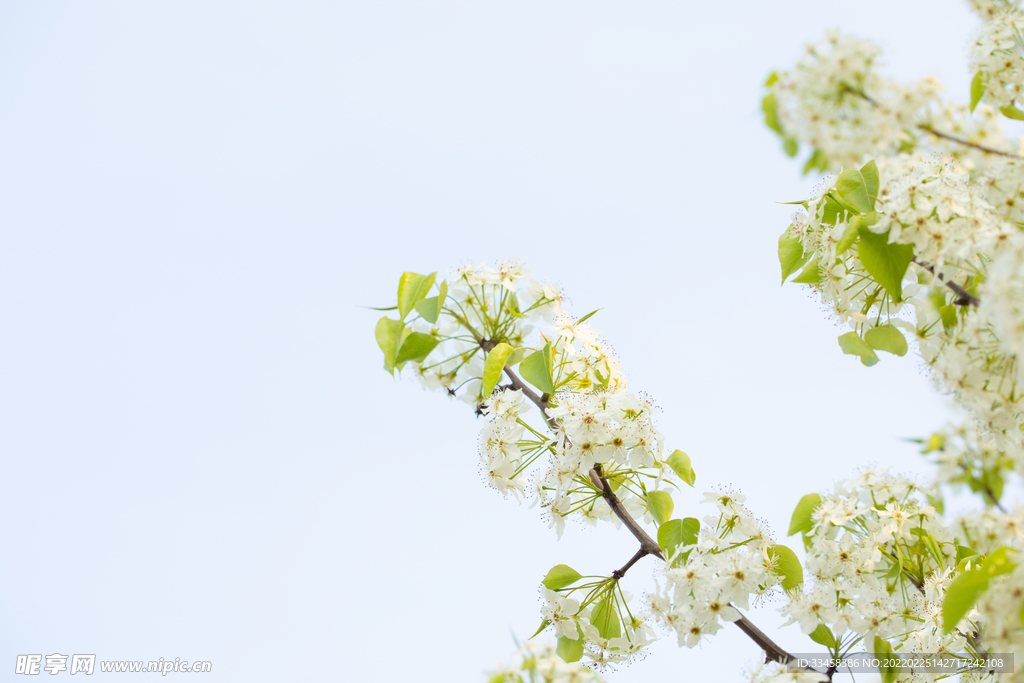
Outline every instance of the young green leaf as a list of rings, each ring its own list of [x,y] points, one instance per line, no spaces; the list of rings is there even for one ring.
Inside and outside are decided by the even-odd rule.
[[[438,339],[429,334],[416,332],[412,332],[405,337],[400,346],[395,362],[397,368],[407,361],[422,362],[439,343]]]
[[[857,255],[867,271],[889,294],[896,303],[902,301],[902,280],[913,257],[913,245],[888,244],[888,233],[877,234],[865,228],[861,228]]]
[[[822,223],[829,225],[836,225],[840,217],[846,214],[846,208],[829,193],[825,198],[825,202],[822,217]]]
[[[777,107],[777,101],[774,93],[770,93],[762,99],[762,107],[765,119],[765,124],[779,135],[783,136],[784,132],[778,120]]]
[[[902,356],[906,354],[908,350],[908,345],[905,337],[896,327],[891,324],[887,324],[872,328],[865,333],[864,340],[871,348],[892,353],[898,356]]]
[[[803,175],[807,175],[812,170],[816,170],[823,173],[828,167],[827,155],[820,150],[816,149],[806,163],[803,169]]]
[[[949,633],[954,628],[987,588],[992,578],[1011,572],[1017,565],[1011,558],[1012,549],[1000,547],[988,555],[978,567],[961,573],[952,582],[946,592],[942,607],[944,632]]]
[[[1012,119],[1024,121],[1024,112],[1011,104],[999,108],[1000,112],[1005,116]]]
[[[555,591],[568,586],[583,577],[572,568],[560,563],[550,570],[542,581],[543,585],[550,590]]]
[[[378,321],[375,330],[375,338],[384,355],[385,360],[384,369],[393,375],[399,346],[402,340],[404,326],[401,321],[391,319],[385,316]]]
[[[547,394],[554,394],[554,381],[552,375],[551,346],[548,342],[544,347],[523,359],[520,364],[520,372],[523,379]]]
[[[615,606],[613,590],[609,590],[593,609],[590,618],[591,623],[598,631],[601,637],[608,639],[621,637],[621,627],[619,617]]]
[[[792,279],[794,283],[798,283],[816,285],[820,280],[819,262],[816,258],[815,260],[807,264],[796,278]]]
[[[779,238],[778,243],[778,253],[782,274],[783,285],[788,277],[807,261],[809,255],[805,255],[800,238],[791,230],[788,227]]]
[[[861,175],[864,180],[866,192],[872,206],[872,210],[874,210],[874,204],[877,199],[880,187],[880,181],[878,169],[874,159],[864,165],[860,170]]]
[[[843,203],[859,213],[866,213],[874,210],[875,201],[877,197],[878,185],[877,169],[872,160],[866,168],[873,177],[866,177],[863,170],[851,170],[842,172],[836,182],[835,189]]]
[[[565,637],[559,637],[557,641],[556,650],[556,654],[566,662],[570,663],[579,661],[583,657],[584,646],[583,639],[572,640]]]
[[[484,397],[489,396],[493,391],[501,377],[506,361],[515,349],[507,343],[502,342],[492,348],[485,361],[482,377],[482,386],[481,390]]]
[[[658,529],[658,542],[666,558],[671,558],[677,547],[689,545],[696,543],[699,531],[699,521],[693,518],[687,518],[682,520],[672,519],[660,525]],[[688,552],[678,558],[677,562],[684,562]]]
[[[856,355],[860,357],[863,364],[869,367],[877,363],[879,359],[872,348],[853,331],[841,335],[838,339],[839,343],[842,350],[845,354]]]
[[[783,137],[783,151],[790,157],[795,157],[799,150],[799,146],[797,140],[790,136]]]
[[[534,638],[542,632],[549,626],[551,625],[551,621],[547,619],[544,619],[539,627],[527,640]]]
[[[955,305],[944,305],[939,308],[940,315],[944,329],[948,331],[957,325],[957,310]]]
[[[439,294],[433,297],[429,297],[417,302],[414,307],[417,312],[422,317],[428,322],[432,324],[436,323],[443,308],[447,293],[447,286],[446,281],[442,281],[439,288]]]
[[[768,548],[769,557],[772,559],[774,572],[782,578],[781,585],[784,590],[791,590],[803,583],[803,573],[801,564],[793,551],[784,545],[773,545]]]
[[[646,497],[648,509],[659,526],[670,520],[674,508],[674,504],[670,494],[665,491],[652,491],[647,493]]]
[[[668,457],[667,462],[673,470],[681,479],[692,487],[695,482],[695,474],[689,456],[684,452],[677,449]]]
[[[791,536],[799,532],[808,533],[813,527],[812,515],[814,511],[821,503],[821,495],[813,493],[802,497],[795,509],[791,519],[789,530],[787,535]]]
[[[902,667],[896,663],[897,657],[893,657],[893,649],[888,640],[875,636],[874,641],[874,654],[879,658],[879,673],[883,683],[894,683],[901,672]]]
[[[398,288],[398,307],[403,321],[418,302],[425,298],[433,284],[436,277],[436,273],[425,276],[410,272],[406,272],[401,276]]]
[[[837,644],[835,637],[829,627],[824,624],[820,624],[808,635],[812,640],[830,649],[834,649]]]
[[[596,309],[578,319],[575,324],[581,323],[587,320],[602,309]]]
[[[970,111],[973,113],[977,105],[981,100],[984,95],[986,90],[983,79],[983,75],[981,71],[978,71],[974,76],[971,82],[970,89]]]

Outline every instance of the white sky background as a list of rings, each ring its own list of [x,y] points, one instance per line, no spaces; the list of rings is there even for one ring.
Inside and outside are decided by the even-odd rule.
[[[900,437],[925,435],[946,420],[946,408],[912,359],[887,356],[871,370],[839,352],[836,328],[799,285],[779,287],[776,243],[792,208],[774,203],[803,198],[811,185],[760,120],[761,84],[772,69],[792,66],[805,43],[838,26],[882,44],[890,74],[904,80],[935,73],[957,101],[967,99],[966,44],[977,22],[959,2],[479,2],[206,2],[7,2],[0,5],[0,538],[0,670],[10,670],[18,653],[96,653],[100,659],[212,660],[211,681],[394,680],[472,681],[514,649],[508,632],[527,637],[539,623],[538,582],[554,563],[567,563],[588,574],[610,572],[631,556],[635,544],[625,531],[570,525],[559,543],[536,513],[482,486],[476,467],[477,421],[466,406],[385,375],[372,332],[379,314],[358,305],[391,305],[400,272],[446,270],[467,261],[522,256],[537,275],[562,282],[578,315],[603,307],[592,320],[617,351],[633,388],[656,396],[668,445],[691,453],[698,489],[676,497],[676,515],[704,516],[699,493],[717,483],[735,484],[782,538],[796,500],[871,462],[928,475],[923,459]],[[735,680],[759,652],[731,626],[696,650],[679,650],[671,637],[655,645],[648,659],[609,675],[611,681]],[[780,631],[772,604],[751,618],[792,649],[813,649],[795,625]],[[632,569],[626,583],[638,596],[649,583],[653,560]]]

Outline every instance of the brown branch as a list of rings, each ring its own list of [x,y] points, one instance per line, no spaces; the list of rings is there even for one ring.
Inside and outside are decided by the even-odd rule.
[[[664,560],[664,556],[657,542],[651,538],[628,512],[622,504],[603,475],[600,463],[590,470],[589,476],[595,487],[599,490],[614,513],[640,543],[642,551],[646,554],[652,554]]]
[[[589,470],[589,476],[593,485],[600,491],[613,512],[640,543],[640,550],[621,568],[613,572],[612,577],[619,580],[632,565],[647,555],[654,555],[665,561],[664,554],[656,541],[650,537],[625,508],[603,475],[600,463]],[[742,615],[734,623],[765,652],[767,660],[785,663],[796,661],[795,657],[780,647]],[[547,394],[539,395],[527,386],[507,365],[504,369],[514,388],[521,390],[525,396],[537,406],[553,431],[558,431],[558,424],[546,414],[549,398]],[[479,344],[488,352],[496,345],[493,341],[484,340]]]
[[[993,154],[1016,159],[1020,157],[1011,153],[998,150],[965,140],[956,137],[936,130],[929,125],[925,124],[918,124],[918,128],[940,138],[970,147],[986,153]]]
[[[936,130],[928,124],[918,124],[917,128],[943,139],[970,147],[986,153],[993,154],[1016,159],[1020,157],[1011,153],[994,149],[953,136]],[[852,93],[860,97],[870,104],[875,107],[881,107],[880,103],[875,100],[862,91],[843,83],[841,85],[845,91]]]
[[[794,656],[783,649],[775,643],[765,634],[742,615],[739,620],[733,622],[765,652],[766,661],[772,661],[786,664],[798,660]]]
[[[949,280],[945,280],[934,271],[933,267],[920,261],[914,257],[913,262],[935,276],[938,280],[959,296],[958,299],[953,302],[957,305],[971,305],[977,307],[980,303],[979,299],[970,294],[959,285]]]
[[[612,572],[612,577],[616,580],[621,579],[632,566],[638,561],[647,555],[648,553],[641,548],[624,566],[619,569]]]

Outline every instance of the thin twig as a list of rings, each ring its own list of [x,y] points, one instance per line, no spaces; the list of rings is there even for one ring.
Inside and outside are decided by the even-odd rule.
[[[615,571],[612,576],[618,580],[635,563],[647,555],[654,555],[664,560],[664,556],[658,543],[648,535],[624,507],[601,472],[600,465],[596,465],[589,473],[592,484],[600,491],[614,513],[640,543],[640,548],[630,561],[620,569]],[[742,615],[734,623],[764,651],[767,660],[785,663],[796,661],[795,657],[779,646]],[[553,431],[557,431],[558,427],[557,423],[545,414],[549,402],[547,395],[540,396],[526,385],[507,365],[504,369],[514,387],[519,390],[540,409]]]
[[[931,273],[942,283],[952,291],[958,295],[958,299],[953,302],[957,305],[971,305],[977,307],[980,303],[979,299],[970,294],[959,285],[949,280],[945,280],[939,275],[935,273],[933,267],[914,258],[913,262]]]
[[[612,577],[617,580],[623,577],[631,566],[648,554],[642,547],[624,566],[619,569],[612,572]]]
[[[1011,158],[1019,159],[1020,157],[1011,153],[994,149],[972,142],[958,138],[949,134],[938,131],[926,124],[918,124],[918,128],[940,138],[976,149],[983,152]]]

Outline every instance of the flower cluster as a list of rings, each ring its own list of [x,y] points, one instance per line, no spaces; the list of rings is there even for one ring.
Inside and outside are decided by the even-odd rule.
[[[593,670],[578,662],[568,663],[556,654],[554,647],[550,644],[531,641],[523,645],[512,657],[508,665],[499,666],[497,670],[488,672],[487,683],[543,683],[604,683],[604,678]]]
[[[706,516],[694,543],[677,545],[662,570],[664,583],[659,583],[657,590],[647,596],[649,611],[645,616],[675,633],[680,647],[695,647],[703,637],[714,634],[726,623],[738,620],[741,616],[739,609],[749,609],[750,597],[764,594],[780,581],[772,562],[777,563],[775,546],[764,526],[743,504],[745,496],[732,491],[706,492],[702,502],[715,505],[719,514]]]
[[[1024,103],[1024,44],[1021,33],[1024,28],[1024,13],[1019,8],[1008,5],[991,11],[991,15],[979,30],[969,52],[969,68],[975,75],[979,86],[984,87],[984,99],[998,107],[1015,106]]]
[[[880,50],[874,43],[831,32],[825,41],[807,46],[806,54],[790,72],[778,74],[769,82],[771,100],[764,102],[769,124],[782,134],[811,147],[817,155],[809,165],[836,170],[860,165],[866,157],[893,154],[913,143],[916,120],[930,105],[937,103],[941,88],[935,79],[925,79],[906,87],[882,77],[878,71]]]
[[[811,576],[803,591],[791,594],[789,603],[779,610],[789,616],[789,623],[798,623],[805,634],[827,631],[826,642],[831,641],[837,650],[851,646],[868,634],[895,641],[903,652],[956,651],[962,644],[957,633],[944,634],[941,621],[942,599],[956,558],[955,539],[921,489],[910,479],[867,468],[858,477],[837,483],[834,494],[820,497],[820,502],[810,514],[810,529],[805,533],[806,567]]]
[[[987,430],[979,430],[977,424],[970,421],[959,426],[948,425],[943,429],[932,434],[926,441],[922,440],[924,445],[923,454],[931,455],[938,468],[935,478],[937,484],[947,484],[957,488],[965,487],[974,493],[980,494],[987,506],[997,506],[1001,500],[1005,483],[1011,473],[1024,471],[1024,453],[1015,442],[1004,443],[1001,449]]]

